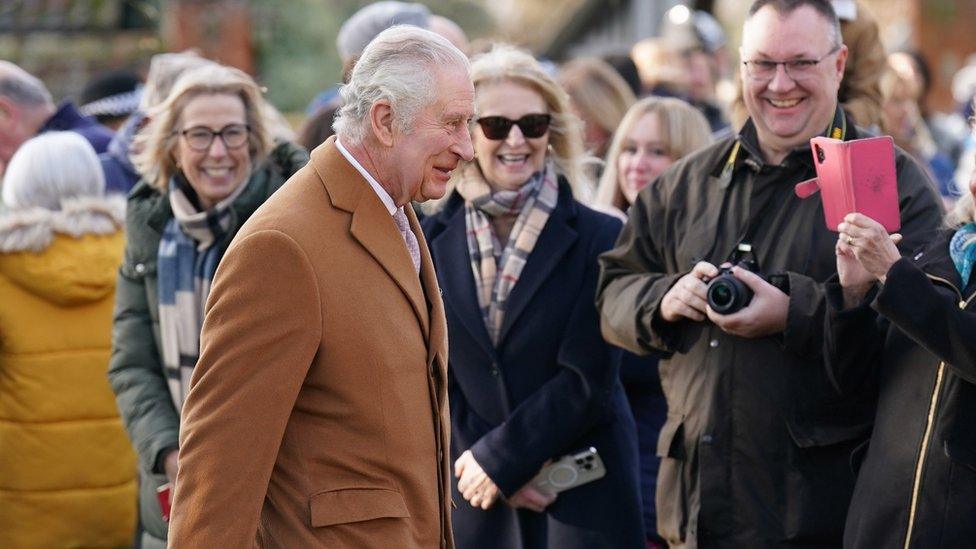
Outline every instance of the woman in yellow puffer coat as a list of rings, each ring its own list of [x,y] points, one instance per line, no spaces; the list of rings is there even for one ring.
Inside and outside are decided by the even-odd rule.
[[[70,132],[53,132],[29,140],[13,156],[4,176],[0,214],[0,548],[125,547],[133,541],[136,506],[136,461],[120,421],[106,373],[109,361],[115,278],[123,250],[124,199],[104,197],[104,180],[95,152],[83,138]]]

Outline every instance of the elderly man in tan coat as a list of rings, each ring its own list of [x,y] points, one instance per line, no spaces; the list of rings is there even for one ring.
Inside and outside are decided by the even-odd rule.
[[[312,152],[310,165],[297,173],[251,217],[231,244],[216,274],[203,328],[201,354],[182,413],[181,446],[170,533],[172,547],[452,547],[448,455],[449,420],[446,398],[446,331],[443,306],[428,250],[409,202],[441,197],[454,167],[473,156],[468,129],[474,98],[466,57],[443,38],[417,27],[394,27],[380,34],[365,50],[342,93],[345,102],[336,122],[337,135]]]

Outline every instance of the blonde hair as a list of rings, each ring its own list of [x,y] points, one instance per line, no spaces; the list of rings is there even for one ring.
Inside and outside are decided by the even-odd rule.
[[[597,58],[577,58],[563,65],[559,75],[559,81],[569,95],[574,106],[589,120],[597,124],[610,136],[620,123],[628,110],[636,101],[634,94],[623,78],[607,63]]]
[[[707,122],[702,113],[683,100],[665,97],[649,97],[636,102],[626,114],[612,139],[603,173],[600,179],[594,200],[595,205],[612,206],[626,212],[628,205],[619,187],[617,162],[625,139],[635,125],[645,114],[654,113],[658,118],[662,141],[667,145],[668,154],[675,162],[692,152],[712,142],[711,132]]]
[[[179,126],[184,108],[194,98],[205,95],[232,95],[242,100],[245,112],[245,122],[250,127],[248,147],[252,165],[257,165],[267,156],[272,144],[263,114],[261,92],[251,77],[237,69],[220,65],[214,63],[189,70],[178,79],[168,97],[159,105],[149,112],[150,122],[135,138],[135,149],[141,151],[132,158],[137,170],[148,183],[162,193],[166,192],[169,180],[177,170],[173,154],[179,134]]]
[[[540,94],[547,106],[551,119],[549,130],[549,158],[555,165],[556,171],[567,179],[575,197],[579,200],[587,198],[591,183],[583,168],[584,152],[582,122],[570,111],[568,94],[529,53],[508,44],[495,44],[491,50],[474,58],[471,66],[472,80],[477,94],[478,87],[483,84],[505,82],[511,82],[527,86]],[[464,170],[455,170],[460,173]]]

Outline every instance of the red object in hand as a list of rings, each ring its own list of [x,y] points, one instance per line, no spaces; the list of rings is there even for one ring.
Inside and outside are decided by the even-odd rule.
[[[168,522],[170,516],[171,506],[171,483],[167,483],[157,488],[157,496],[162,513],[162,517],[165,522]]]

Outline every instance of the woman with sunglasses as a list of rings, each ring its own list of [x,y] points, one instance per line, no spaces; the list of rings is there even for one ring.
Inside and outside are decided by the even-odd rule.
[[[167,530],[156,489],[175,481],[180,411],[199,350],[199,336],[206,299],[217,264],[239,227],[287,178],[309,160],[306,151],[289,143],[272,144],[262,113],[260,90],[251,78],[239,70],[214,64],[189,70],[180,77],[165,100],[149,113],[151,121],[137,136],[134,163],[143,178],[129,194],[126,221],[127,243],[118,279],[112,353],[109,376],[122,417],[137,452],[140,465],[140,514],[142,547],[164,547]]]
[[[619,355],[603,341],[593,298],[598,271],[597,255],[613,246],[621,222],[586,208],[574,199],[574,190],[582,186],[582,123],[569,112],[567,95],[530,55],[509,46],[497,46],[471,63],[478,117],[471,130],[476,159],[456,169],[455,186],[439,211],[423,222],[444,297],[449,333],[449,385],[452,419],[453,498],[459,505],[452,518],[458,547],[555,548],[643,547],[635,427],[619,378]],[[533,480],[548,463],[594,447],[606,473],[602,478],[558,492]]]

